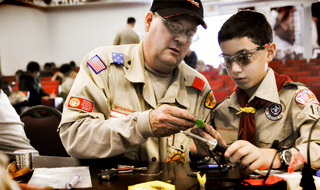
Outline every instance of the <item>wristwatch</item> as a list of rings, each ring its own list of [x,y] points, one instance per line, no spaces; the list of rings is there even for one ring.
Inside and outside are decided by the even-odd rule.
[[[284,168],[284,169],[288,168],[288,167],[290,164],[291,159],[292,155],[291,151],[288,149],[286,149],[282,151],[281,150],[280,155],[281,167],[279,168]]]

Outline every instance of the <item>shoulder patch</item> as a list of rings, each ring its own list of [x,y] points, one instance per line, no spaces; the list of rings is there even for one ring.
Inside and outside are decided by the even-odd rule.
[[[309,89],[303,89],[301,90],[296,94],[295,99],[296,102],[302,105],[304,105],[308,103],[315,104],[319,104],[319,102],[313,92]]]
[[[210,90],[207,95],[206,98],[205,103],[205,107],[209,109],[213,109],[214,108],[216,104],[216,100],[215,98],[212,90]]]
[[[94,103],[91,101],[84,98],[71,96],[69,99],[68,104],[68,108],[72,109],[79,110],[86,112],[91,112],[93,111]]]
[[[96,55],[90,59],[87,63],[96,74],[98,74],[99,73],[107,68],[106,64],[104,63],[98,55]]]
[[[195,77],[192,85],[193,87],[201,91],[203,90],[205,83],[203,80],[198,77]]]
[[[112,55],[113,63],[118,63],[116,64],[124,65],[124,55],[125,54],[121,53],[112,52]]]

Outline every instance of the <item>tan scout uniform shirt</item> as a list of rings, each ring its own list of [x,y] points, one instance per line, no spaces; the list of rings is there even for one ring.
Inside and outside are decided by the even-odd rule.
[[[140,41],[138,34],[136,33],[131,25],[127,24],[127,26],[125,28],[118,32],[114,40],[114,45],[134,44],[138,44]]]
[[[269,68],[268,72],[266,76],[255,93],[250,99],[250,102],[255,96],[270,101],[264,108],[257,110],[255,114],[256,132],[256,146],[263,148],[270,148],[274,140],[279,140],[281,146],[288,147],[296,146],[303,154],[306,159],[306,149],[307,141],[311,126],[320,115],[320,108],[317,100],[315,98],[313,103],[307,103],[303,105],[296,102],[296,97],[299,91],[303,89],[308,89],[304,86],[298,86],[292,83],[289,85],[285,85],[279,95],[277,88],[273,70]],[[216,129],[223,137],[229,145],[238,139],[238,135],[240,116],[235,114],[241,110],[235,93],[234,93],[219,105],[214,111],[213,116]],[[314,167],[320,167],[320,126],[318,122],[312,133],[311,154],[311,160]],[[273,110],[279,108],[279,107],[272,106],[272,103],[283,104],[282,111],[278,110]],[[275,114],[272,118],[272,113],[276,113],[278,111],[282,112],[279,114]],[[297,149],[291,148],[291,152],[295,153]],[[270,120],[267,116],[271,118]]]
[[[109,47],[103,47],[96,49],[87,55],[82,61],[80,70],[78,74],[64,106],[62,118],[60,125],[60,136],[65,147],[68,153],[73,156],[79,158],[107,158],[126,153],[126,157],[137,160],[150,161],[155,158],[158,161],[164,161],[169,158],[169,154],[173,152],[175,148],[180,149],[182,144],[184,151],[188,151],[192,140],[179,133],[168,137],[158,138],[152,137],[153,135],[149,121],[149,111],[161,104],[169,104],[186,109],[197,117],[204,119],[205,122],[209,123],[210,113],[210,109],[205,108],[206,97],[211,91],[207,81],[204,77],[185,64],[180,64],[177,69],[173,72],[174,76],[163,98],[157,103],[153,88],[148,74],[145,69],[142,47],[142,43],[135,45],[129,45]],[[105,64],[107,68],[97,74],[86,62],[97,54]],[[123,53],[124,57],[124,66],[114,62],[112,56],[112,52]],[[193,81],[200,78],[203,83],[203,89],[199,90],[193,86]],[[77,110],[77,97],[82,101],[86,102],[87,106]],[[90,109],[91,101],[94,104],[92,112]]]

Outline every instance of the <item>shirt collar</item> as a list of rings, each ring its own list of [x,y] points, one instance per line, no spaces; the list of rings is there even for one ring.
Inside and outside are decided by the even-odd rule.
[[[279,92],[278,92],[276,83],[274,71],[270,68],[269,67],[266,75],[262,82],[260,84],[256,91],[252,96],[250,99],[251,101],[254,97],[258,97],[265,100],[279,104],[280,104],[280,101]],[[230,106],[228,107],[234,107],[232,108],[238,109],[240,106],[235,93],[233,93],[230,97]]]

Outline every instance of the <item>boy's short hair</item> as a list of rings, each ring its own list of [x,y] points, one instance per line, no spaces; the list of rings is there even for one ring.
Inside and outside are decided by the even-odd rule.
[[[27,71],[31,73],[35,72],[39,72],[40,71],[40,67],[39,63],[34,61],[30,61],[27,66]]]
[[[218,41],[220,45],[223,42],[237,38],[247,37],[254,43],[258,45],[262,45],[267,44],[273,42],[273,33],[272,28],[266,18],[264,14],[255,11],[245,10],[244,11],[240,11],[229,18],[223,25],[220,30],[218,34]]]
[[[64,64],[60,66],[60,72],[64,74],[72,71],[72,68],[70,64]]]

